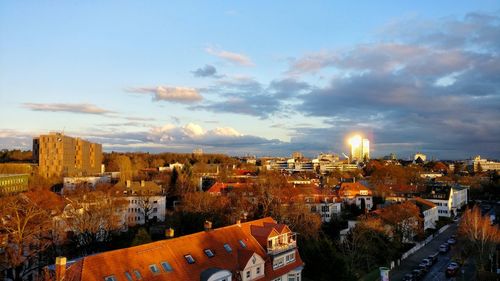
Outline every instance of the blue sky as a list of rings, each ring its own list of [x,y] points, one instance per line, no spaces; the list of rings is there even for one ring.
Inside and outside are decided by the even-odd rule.
[[[371,139],[375,157],[393,152],[405,158],[418,150],[441,159],[465,158],[478,154],[491,158],[500,158],[500,66],[500,3],[496,1],[368,1],[353,3],[270,1],[178,1],[0,1],[0,148],[29,148],[34,135],[57,130],[103,143],[106,150],[133,151],[190,151],[195,148],[232,154],[287,155],[298,149],[311,156],[319,152],[346,152],[345,137],[357,131]]]

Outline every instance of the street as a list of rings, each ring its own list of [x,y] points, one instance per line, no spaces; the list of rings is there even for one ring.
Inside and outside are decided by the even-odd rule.
[[[451,235],[455,234],[457,229],[457,223],[453,223],[449,228],[435,238],[428,244],[403,261],[402,261],[400,266],[393,269],[390,274],[390,280],[399,281],[403,279],[404,275],[411,272],[423,259],[428,257],[428,256],[437,252],[440,245],[447,241]],[[460,269],[460,273],[455,278],[446,278],[445,274],[445,270],[451,259],[453,253],[458,250],[459,245],[457,244],[452,246],[450,251],[445,254],[439,254],[438,261],[431,267],[429,271],[422,280],[426,281],[453,280],[471,280],[472,276],[474,270],[468,262]],[[462,269],[465,269],[465,275],[462,277]]]

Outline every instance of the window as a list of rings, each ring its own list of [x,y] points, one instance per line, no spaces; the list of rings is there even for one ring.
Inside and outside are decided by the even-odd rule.
[[[195,259],[189,254],[184,256],[186,260],[189,264],[193,264],[195,263]]]
[[[128,281],[133,281],[132,275],[128,272],[125,272],[125,275]]]
[[[232,252],[232,249],[229,244],[225,243],[227,244],[224,244],[224,247],[227,252],[230,253]]]
[[[251,271],[247,271],[246,274],[246,278],[250,278],[251,275]]]
[[[155,274],[155,275],[160,273],[160,271],[156,264],[153,264],[149,266],[150,269],[153,274]]]
[[[256,274],[259,275],[261,271],[261,267],[260,266],[256,268]]]
[[[172,267],[171,266],[167,261],[163,261],[162,263],[161,261],[161,266],[163,267],[164,271],[169,272],[173,271]]]
[[[138,270],[134,270],[134,274],[135,274],[137,280],[142,280],[142,277],[139,271]]]
[[[244,248],[246,248],[247,247],[243,240],[239,240],[239,244]]]
[[[117,281],[116,277],[113,275],[111,275],[106,277],[103,279],[106,281]]]
[[[204,251],[206,255],[210,258],[215,256],[215,255],[211,249],[205,249]]]
[[[153,208],[153,212],[157,212],[157,208],[155,208],[157,207]]]

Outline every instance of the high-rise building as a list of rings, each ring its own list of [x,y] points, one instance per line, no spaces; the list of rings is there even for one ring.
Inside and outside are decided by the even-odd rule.
[[[101,144],[92,143],[79,138],[73,138],[60,133],[51,133],[47,135],[42,135],[33,140],[33,145],[34,159],[38,162],[40,175],[47,177],[80,176],[95,174],[100,172],[102,160],[102,148]]]
[[[368,139],[362,139],[361,136],[357,135],[349,139],[349,144],[351,148],[351,161],[362,161],[370,158],[370,144]]]

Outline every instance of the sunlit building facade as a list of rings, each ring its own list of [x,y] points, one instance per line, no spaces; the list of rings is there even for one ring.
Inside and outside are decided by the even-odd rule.
[[[33,144],[33,150],[35,154],[34,159],[38,162],[40,175],[47,177],[80,176],[95,174],[99,173],[101,169],[102,159],[102,145],[94,143],[78,138],[69,137],[61,133],[51,133],[47,135],[42,135],[34,139]]]
[[[349,144],[351,149],[351,161],[362,161],[370,158],[370,143],[368,139],[362,138],[359,136],[354,136],[349,140]]]

